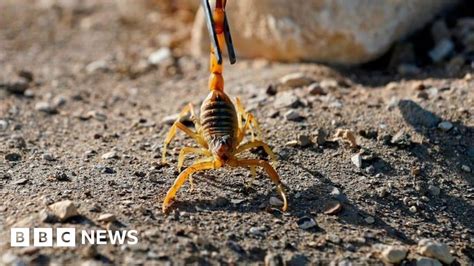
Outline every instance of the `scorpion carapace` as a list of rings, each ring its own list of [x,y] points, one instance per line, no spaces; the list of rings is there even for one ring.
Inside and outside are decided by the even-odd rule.
[[[220,168],[224,166],[249,168],[253,176],[256,176],[256,167],[262,167],[276,186],[283,201],[282,211],[287,211],[287,201],[284,188],[276,171],[268,161],[259,159],[243,159],[236,157],[243,152],[256,147],[262,147],[274,163],[277,158],[268,145],[262,141],[260,128],[251,113],[246,112],[238,97],[233,103],[224,91],[224,81],[222,75],[223,67],[220,47],[226,42],[231,63],[235,63],[235,54],[233,48],[228,23],[224,11],[226,0],[216,0],[215,12],[211,12],[208,0],[202,0],[207,19],[208,28],[210,32],[211,44],[210,69],[211,73],[209,81],[210,93],[201,105],[200,118],[196,116],[192,105],[188,104],[181,112],[167,134],[162,152],[162,162],[166,163],[166,150],[168,145],[175,136],[177,129],[179,129],[195,140],[200,147],[185,147],[181,149],[178,159],[178,169],[180,173],[167,193],[161,209],[166,212],[177,192],[189,177],[192,186],[192,174],[198,171]],[[190,166],[181,172],[186,154],[195,154],[201,156]],[[185,126],[180,120],[189,114],[194,124],[194,130]],[[251,132],[251,141],[241,144],[245,137],[247,132]]]

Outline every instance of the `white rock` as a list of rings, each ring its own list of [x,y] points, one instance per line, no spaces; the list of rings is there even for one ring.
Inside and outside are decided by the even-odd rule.
[[[5,120],[0,120],[0,131],[5,131],[8,127],[8,122]]]
[[[331,196],[335,197],[339,197],[341,194],[340,190],[336,187],[333,187],[330,193]]]
[[[4,253],[0,258],[0,265],[16,265],[20,266],[25,265],[27,264],[24,262],[17,256],[11,252],[6,252],[8,253]]]
[[[119,158],[118,153],[115,151],[112,151],[108,152],[102,155],[102,159],[107,160],[111,159],[115,159]]]
[[[464,172],[470,173],[471,172],[471,168],[470,167],[466,165],[462,165],[461,168]]]
[[[435,240],[427,239],[423,239],[419,241],[417,250],[419,254],[429,257],[437,259],[447,264],[451,264],[454,260],[454,258],[450,253],[449,248],[446,244],[434,241]]]
[[[227,14],[233,38],[239,57],[261,57],[273,60],[290,61],[302,60],[321,61],[334,63],[355,64],[369,61],[379,56],[389,49],[395,40],[399,39],[420,28],[442,10],[457,3],[459,1],[433,0],[413,0],[409,1],[393,0],[380,0],[376,1],[358,0],[336,0],[332,1],[322,0],[292,1],[282,0],[241,0],[227,2]],[[207,55],[209,51],[208,33],[204,18],[204,14],[201,9],[196,16],[192,32],[192,53],[199,55]]]
[[[39,102],[35,104],[35,110],[42,112],[51,114],[56,112],[56,111],[55,107],[50,104],[51,103],[45,102]]]
[[[295,110],[290,110],[286,112],[285,115],[284,115],[287,120],[292,121],[298,121],[302,119],[303,118],[299,112]]]
[[[358,153],[358,154],[353,155],[351,158],[352,163],[358,168],[360,169],[362,166],[362,158],[361,154]]]
[[[305,217],[307,216],[300,218],[297,223],[300,228],[304,230],[307,230],[317,226],[315,225],[317,225],[314,219],[310,217]]]
[[[416,266],[442,266],[442,264],[437,260],[429,258],[423,257],[419,258],[417,258],[416,262]]]
[[[262,228],[256,227],[252,227],[249,229],[249,233],[256,236],[263,236],[264,234]]]
[[[399,263],[404,259],[406,258],[407,254],[407,249],[406,249],[402,247],[392,246],[387,246],[381,253],[381,259],[386,262],[389,263],[395,264]]]
[[[78,214],[77,209],[73,202],[69,200],[65,200],[63,201],[57,202],[50,205],[49,204],[49,209],[62,221],[66,220],[71,217],[79,215]]]
[[[296,72],[298,73],[294,73],[283,76],[279,81],[281,85],[282,85],[289,88],[294,88],[303,87],[308,85],[314,82],[314,80],[302,73]]]
[[[444,121],[438,124],[438,128],[443,131],[446,132],[452,129],[453,128],[453,124],[451,122],[447,121]]]
[[[284,108],[288,107],[295,108],[300,104],[300,101],[298,97],[291,91],[287,91],[283,92],[276,95],[276,98],[273,104],[273,106],[277,109]]]
[[[109,67],[107,61],[103,60],[98,60],[90,63],[86,66],[86,70],[88,73],[92,73],[98,71],[105,71],[109,69]]]
[[[160,48],[160,49],[154,52],[148,56],[148,63],[152,65],[158,65],[166,60],[171,58],[172,57],[172,53],[170,49],[167,47],[163,47],[165,48]]]
[[[106,213],[107,214],[103,214],[99,216],[97,220],[100,222],[112,222],[116,221],[116,216],[114,214]]]

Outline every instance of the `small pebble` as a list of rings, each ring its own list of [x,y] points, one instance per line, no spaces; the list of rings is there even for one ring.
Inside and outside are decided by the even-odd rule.
[[[375,222],[375,221],[374,217],[370,216],[369,216],[365,218],[365,222],[369,224],[374,224]]]
[[[331,201],[327,203],[324,209],[324,214],[331,215],[335,215],[339,213],[342,209],[342,204],[341,204],[337,201]]]
[[[264,236],[264,234],[262,228],[256,227],[252,227],[249,229],[249,233],[252,235],[257,236]]]
[[[96,60],[98,61],[94,61],[88,64],[85,69],[90,74],[98,71],[102,71],[104,72],[110,69],[109,68],[107,61],[103,60]]]
[[[317,225],[314,219],[310,217],[305,216],[305,217],[300,218],[297,222],[298,225],[301,229],[306,230],[316,227]]]
[[[8,122],[5,120],[0,120],[0,131],[5,131],[8,127]]]
[[[303,73],[292,73],[284,76],[280,78],[279,83],[283,86],[291,89],[294,88],[303,87],[308,85],[314,82],[314,80],[307,76]]]
[[[48,153],[46,153],[42,155],[42,159],[48,161],[54,161],[56,160],[54,156]]]
[[[451,254],[449,248],[446,244],[434,241],[435,240],[427,239],[423,239],[418,242],[418,246],[417,251],[421,255],[437,259],[443,262],[443,263],[450,264],[454,261],[454,257]]]
[[[318,84],[320,83],[312,83],[308,88],[308,90],[309,94],[314,95],[325,95],[327,94],[325,90]]]
[[[303,118],[299,112],[295,110],[290,110],[285,113],[285,119],[289,121],[299,121],[303,119]]]
[[[454,49],[454,44],[449,38],[445,38],[437,43],[435,47],[430,51],[429,50],[429,55],[433,62],[439,62],[446,58]]]
[[[35,110],[49,114],[53,114],[57,113],[57,112],[56,108],[49,103],[47,102],[39,102],[35,104]]]
[[[407,254],[407,249],[406,249],[402,247],[392,246],[387,246],[381,253],[381,259],[387,263],[396,264],[400,263],[402,260],[406,258]]]
[[[462,165],[461,168],[464,172],[469,173],[471,172],[471,168],[470,167],[466,165]]]
[[[288,141],[288,142],[284,144],[287,146],[293,147],[298,146],[299,142],[296,140],[290,140],[292,141]]]
[[[312,142],[309,136],[305,135],[299,135],[298,140],[299,145],[302,147],[306,147],[312,144]]]
[[[447,132],[453,128],[453,124],[451,122],[447,121],[444,121],[438,124],[438,128],[444,132]]]
[[[299,99],[293,92],[294,91],[286,91],[281,93],[277,93],[275,100],[273,104],[273,105],[275,109],[290,108],[296,108],[301,105],[301,101]]]
[[[106,160],[113,159],[118,159],[119,157],[117,152],[115,151],[112,151],[108,152],[102,155],[102,159]]]
[[[362,168],[362,157],[360,153],[356,153],[358,154],[353,155],[351,158],[352,163],[358,168]]]
[[[101,214],[98,218],[97,220],[100,222],[115,222],[116,220],[116,216],[114,214],[108,213],[104,213],[106,214]]]
[[[16,180],[13,182],[11,183],[14,185],[23,185],[27,183],[28,183],[29,180],[25,178],[21,178],[17,180]]]
[[[171,50],[167,47],[163,47],[152,53],[148,56],[148,63],[152,65],[158,65],[168,59],[170,59],[172,58],[172,54]]]
[[[73,202],[69,200],[65,200],[63,201],[57,202],[50,205],[49,204],[49,209],[62,221],[64,221],[71,217],[79,215],[78,214],[77,209]]]

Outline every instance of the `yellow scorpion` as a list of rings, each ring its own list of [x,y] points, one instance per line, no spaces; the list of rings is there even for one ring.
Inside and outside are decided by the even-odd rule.
[[[178,169],[180,173],[167,193],[162,205],[162,211],[166,213],[178,190],[193,173],[203,170],[216,169],[226,166],[235,167],[248,167],[255,177],[257,167],[262,167],[270,177],[283,201],[282,211],[286,211],[288,206],[286,195],[278,174],[268,161],[259,159],[241,159],[236,156],[247,150],[257,147],[262,147],[274,163],[277,159],[269,146],[261,140],[261,133],[257,122],[251,113],[246,112],[238,97],[234,104],[224,91],[224,86],[221,48],[226,41],[228,53],[231,63],[235,63],[235,57],[227,19],[225,13],[226,0],[216,0],[216,6],[212,14],[208,0],[202,0],[206,16],[211,39],[210,68],[211,74],[209,80],[210,93],[201,105],[199,118],[195,115],[192,104],[188,104],[181,112],[167,134],[162,152],[162,162],[166,164],[166,151],[168,144],[173,140],[178,128],[199,143],[200,148],[190,147],[185,147],[180,150],[178,161]],[[185,156],[192,153],[203,156],[181,172]],[[186,127],[180,120],[190,114],[196,130]],[[248,130],[253,138],[250,142],[241,145]]]

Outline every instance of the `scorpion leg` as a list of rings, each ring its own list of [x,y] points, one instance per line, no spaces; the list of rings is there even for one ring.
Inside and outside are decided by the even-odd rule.
[[[208,156],[211,156],[211,152],[209,150],[201,148],[185,147],[183,148],[182,148],[179,154],[177,168],[178,166],[178,171],[181,172],[181,169],[184,164],[185,156],[188,154],[192,153],[196,154],[200,154]]]
[[[192,163],[195,164],[205,162],[211,162],[213,161],[213,157],[211,156],[207,157],[206,157],[199,159],[198,159]],[[190,183],[190,187],[188,191],[190,192],[194,191],[194,187],[193,174],[190,174],[188,178],[188,179]]]
[[[264,143],[263,141],[255,140],[242,145],[238,147],[234,154],[238,154],[246,150],[257,147],[262,147],[269,156],[270,157],[272,162],[275,164],[277,160],[277,158],[276,156],[268,145],[269,144]]]
[[[257,138],[258,139],[262,140],[262,135],[261,130],[258,124],[258,123],[252,114],[245,111],[245,109],[239,97],[237,97],[235,103],[238,115],[239,118],[240,116],[239,122],[240,122],[239,126],[241,133],[240,141],[242,140],[245,135],[246,131],[248,127],[251,133],[252,139],[253,140],[255,140],[255,134]],[[243,117],[246,121],[245,125],[242,128],[242,124],[241,121]]]
[[[250,181],[246,182],[246,186],[248,187],[252,187],[252,186],[254,182],[257,177],[257,173],[256,168],[255,166],[249,166],[249,169],[251,173],[252,179]]]
[[[221,165],[213,161],[214,162],[208,162],[196,163],[191,166],[187,168],[182,172],[179,175],[175,180],[173,185],[172,186],[168,191],[162,205],[162,209],[163,213],[166,213],[168,208],[169,207],[177,192],[180,188],[185,182],[190,175],[198,171],[203,170],[216,169],[220,167]]]
[[[170,143],[176,134],[177,129],[181,130],[198,142],[201,146],[206,147],[207,147],[207,145],[201,136],[195,132],[188,128],[183,124],[179,121],[182,117],[186,116],[186,114],[192,110],[192,105],[188,104],[180,113],[177,119],[171,127],[168,133],[164,142],[163,150],[162,151],[162,162],[165,163],[166,161],[166,152],[168,144]]]
[[[283,206],[281,210],[286,211],[288,207],[287,199],[284,188],[277,173],[274,169],[268,162],[264,160],[254,159],[244,159],[238,160],[234,159],[234,160],[229,161],[229,165],[236,167],[245,167],[258,166],[264,168],[267,173],[272,181],[277,187],[277,190],[281,197],[283,201]]]

